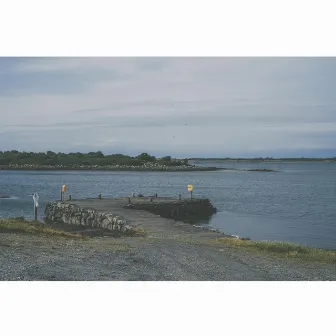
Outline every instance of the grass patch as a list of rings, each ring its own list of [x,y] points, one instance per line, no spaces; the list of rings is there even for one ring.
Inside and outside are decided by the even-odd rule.
[[[68,232],[58,229],[52,227],[46,224],[36,221],[26,221],[21,217],[17,217],[19,218],[0,219],[0,233],[20,233],[40,235],[54,236],[70,238],[83,238],[82,236],[74,233]]]
[[[232,238],[218,238],[217,242],[223,245],[239,248],[245,248],[249,250],[260,251],[271,253],[283,256],[290,258],[296,258],[308,261],[322,262],[336,264],[336,250],[332,250],[322,249],[304,246],[297,244],[293,243],[270,241],[259,241],[243,240]]]
[[[78,232],[79,228],[78,227],[60,223],[53,223],[53,225],[47,223],[43,223],[36,221],[27,221],[22,217],[15,217],[17,218],[0,219],[0,233],[20,233],[40,235],[57,236],[71,238],[79,238],[86,239],[98,236],[110,236],[115,238],[122,237],[144,237],[147,233],[144,229],[140,228],[133,228],[127,232],[123,232],[103,230],[87,227],[89,228],[84,228]]]
[[[147,231],[145,229],[137,227],[132,228],[130,231],[129,231],[123,234],[126,236],[133,237],[143,237],[147,235]]]

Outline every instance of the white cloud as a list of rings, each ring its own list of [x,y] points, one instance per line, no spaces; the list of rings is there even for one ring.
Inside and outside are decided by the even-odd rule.
[[[133,151],[147,148],[157,152],[179,155],[198,154],[203,155],[211,151],[223,155],[237,155],[241,152],[273,151],[278,148],[290,150],[304,146],[332,148],[330,135],[336,123],[335,112],[336,105],[333,88],[336,83],[336,62],[331,59],[213,58],[161,58],[157,59],[123,58],[59,58],[55,59],[20,59],[7,68],[6,77],[14,85],[9,89],[5,82],[0,84],[0,141],[6,137],[6,146],[29,146],[30,150],[39,150],[48,146],[63,148],[67,146],[69,150],[97,147],[104,149]],[[17,135],[14,142],[13,131]]]

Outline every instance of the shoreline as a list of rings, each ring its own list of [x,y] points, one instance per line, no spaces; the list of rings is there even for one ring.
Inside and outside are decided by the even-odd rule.
[[[285,240],[286,241],[270,240],[257,240],[246,237],[230,234],[228,234],[218,228],[205,226],[203,225],[189,224],[196,228],[203,229],[201,230],[217,233],[221,235],[220,239],[232,239],[241,241],[241,247],[246,241],[246,244],[261,245],[259,246],[266,245],[274,246],[278,245],[295,247],[298,249],[311,249],[321,251],[336,253],[336,248],[325,248],[317,247],[310,245],[302,244],[289,241]]]
[[[165,167],[161,168],[157,167],[0,167],[0,171],[89,171],[93,172],[97,171],[112,172],[118,172],[122,171],[131,172],[207,172],[216,171],[249,172],[279,172],[281,171],[270,169],[246,169],[236,168],[208,167],[192,166],[190,167],[185,167],[181,168],[173,167]]]
[[[239,235],[227,232],[217,227],[206,224],[201,224],[201,222],[193,219],[188,218],[182,219],[170,218],[174,222],[181,222],[193,228],[195,228],[205,232],[214,233],[220,235],[220,238],[227,239],[234,239],[242,241],[247,241],[254,244],[286,244],[304,248],[320,250],[326,251],[336,252],[336,247],[322,247],[311,245],[308,243],[298,243],[293,241],[287,240],[277,240],[272,238],[265,240],[253,238],[243,235]],[[25,217],[17,216],[13,213],[13,217],[0,217],[0,221],[3,220],[11,220],[15,218],[24,218],[28,222],[33,221],[32,216]],[[43,217],[39,217],[38,221],[43,224],[47,224]],[[0,199],[16,199],[18,197],[11,196],[3,198],[0,195]],[[50,202],[59,202],[59,200],[47,201]],[[144,197],[140,199],[145,199],[149,197]],[[75,198],[72,202],[76,201]],[[66,201],[67,203],[72,201]],[[105,200],[107,198],[102,198]]]
[[[0,166],[0,170],[7,171],[124,171],[147,172],[151,171],[158,172],[181,172],[204,171],[213,171],[222,170],[222,168],[214,167],[185,166],[152,166],[154,167],[119,166],[63,166],[59,167],[55,166]]]
[[[207,227],[202,225],[190,224],[182,220],[182,223],[189,225],[197,230],[214,234],[211,238],[215,238],[214,242],[219,241],[239,241],[239,244],[233,244],[239,247],[243,247],[250,245],[271,245],[275,246],[279,245],[293,250],[297,249],[302,250],[306,249],[319,251],[328,253],[336,253],[336,249],[328,248],[321,248],[303,244],[288,241],[266,240],[253,240],[247,237],[243,237],[235,235],[228,234],[220,230],[213,227]],[[82,231],[76,229],[76,227],[71,224],[67,224],[55,222],[55,223],[38,220],[37,221],[26,219],[23,217],[7,217],[5,218],[0,218],[0,233],[10,233],[9,227],[7,225],[7,231],[2,231],[1,226],[7,222],[19,223],[20,233],[34,234],[38,234],[39,230],[33,231],[25,230],[23,224],[32,225],[38,225],[42,233],[45,228],[54,228],[57,234],[57,231],[73,233],[74,232],[90,232],[89,236],[92,236],[91,231],[99,231],[93,227],[82,228]],[[268,252],[275,252],[270,247]],[[283,250],[276,251],[281,253],[285,252],[283,248]],[[18,229],[14,226],[13,233]],[[179,235],[183,236],[182,229]],[[143,235],[146,230],[143,230],[142,233]],[[87,236],[81,234],[80,237]],[[267,249],[259,249],[263,251]],[[174,223],[177,220],[173,220]]]

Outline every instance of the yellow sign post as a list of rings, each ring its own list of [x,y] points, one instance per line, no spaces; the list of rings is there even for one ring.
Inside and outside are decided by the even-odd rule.
[[[191,198],[192,199],[193,185],[189,184],[188,187],[188,191],[190,192]]]
[[[66,190],[66,185],[62,185],[61,190],[61,201],[65,200],[64,199],[64,194]]]

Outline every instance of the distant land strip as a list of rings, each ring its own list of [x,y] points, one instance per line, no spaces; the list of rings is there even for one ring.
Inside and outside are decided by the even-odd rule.
[[[150,171],[161,172],[183,172],[204,171],[202,172],[211,171],[225,171],[258,172],[278,172],[277,170],[267,169],[246,169],[214,167],[209,167],[192,165],[182,166],[173,166],[153,165],[131,166],[122,166],[118,165],[114,166],[95,166],[73,165],[55,165],[57,166],[49,165],[0,165],[0,170],[31,170],[35,171],[40,170],[60,170],[67,171],[65,170],[100,171],[127,171],[146,172]]]
[[[268,169],[245,169],[218,167],[197,166],[196,164],[190,164],[192,160],[197,161],[205,161],[248,162],[258,162],[268,160],[271,158],[243,159],[219,158],[198,158],[194,159],[180,158],[173,158],[170,156],[166,156],[158,158],[147,153],[142,153],[134,157],[122,154],[104,154],[100,151],[95,152],[83,153],[77,152],[65,153],[49,151],[43,152],[25,152],[14,150],[9,151],[0,151],[0,170],[85,170],[94,171],[98,170],[103,171],[153,171],[176,172],[205,171],[214,171],[219,170],[236,171],[272,172],[276,170]]]
[[[218,161],[237,162],[336,162],[336,157],[330,158],[277,158],[271,158],[265,157],[267,158],[188,158],[189,161]]]
[[[170,166],[162,165],[146,165],[146,164],[139,166],[115,165],[100,166],[98,165],[79,165],[75,164],[71,165],[38,165],[27,164],[23,165],[0,165],[0,170],[72,170],[95,171],[135,171],[139,172],[144,171],[180,172],[201,171],[208,171],[225,170],[225,168],[209,167],[201,167],[193,165]]]

